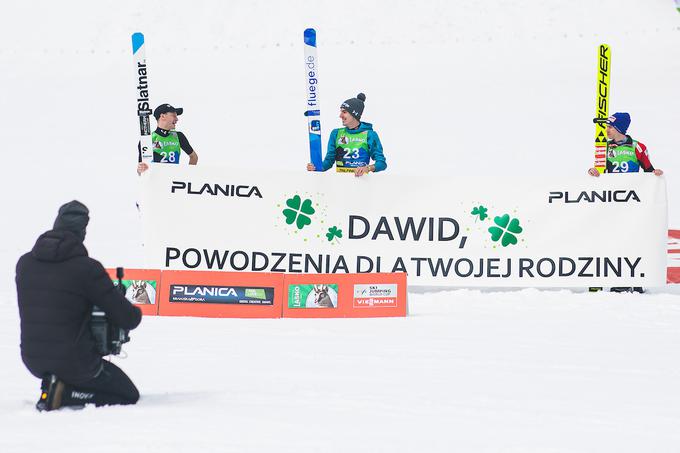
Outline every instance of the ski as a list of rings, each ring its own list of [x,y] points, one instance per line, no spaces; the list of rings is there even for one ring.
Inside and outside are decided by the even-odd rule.
[[[310,154],[310,161],[314,166],[317,172],[322,170],[322,151],[320,117],[320,108],[318,98],[318,63],[316,43],[316,32],[313,28],[309,28],[304,31],[304,49],[306,80],[306,108],[305,115],[308,121],[309,150]]]
[[[596,119],[594,119],[595,125],[595,167],[599,173],[604,173],[606,166],[607,138],[606,131],[606,121],[608,117],[610,86],[611,56],[611,47],[605,44],[600,44],[598,53],[597,92]]]
[[[142,161],[148,163],[153,162],[153,152],[151,134],[150,115],[152,114],[151,105],[149,100],[148,71],[145,52],[145,39],[142,33],[137,32],[132,35],[132,42],[133,54],[137,84],[136,88],[137,92],[137,113],[139,120],[141,153],[142,157]]]

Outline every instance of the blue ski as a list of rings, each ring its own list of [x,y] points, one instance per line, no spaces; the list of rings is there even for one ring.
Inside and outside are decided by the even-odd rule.
[[[306,103],[307,107],[305,112],[308,122],[310,161],[318,171],[322,171],[322,152],[320,116],[320,108],[318,94],[318,65],[316,41],[316,32],[313,28],[309,28],[304,31],[304,47],[305,65],[307,85],[306,86]]]

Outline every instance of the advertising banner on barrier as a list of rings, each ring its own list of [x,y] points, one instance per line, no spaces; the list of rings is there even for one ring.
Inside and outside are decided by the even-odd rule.
[[[285,276],[284,289],[287,299],[283,305],[283,318],[349,318],[378,317],[403,317],[407,315],[407,274],[402,272],[396,273],[336,274],[289,274]]]
[[[236,318],[280,318],[282,310],[284,276],[282,274],[258,273],[163,271],[163,276],[159,300],[159,314],[174,316],[225,317]]]
[[[596,178],[585,175],[568,178],[532,176],[487,178],[474,175],[442,178],[373,174],[360,178],[344,175],[314,172],[284,173],[245,172],[205,166],[180,167],[156,165],[144,181],[144,236],[147,265],[164,269],[337,274],[379,272],[407,272],[412,285],[510,287],[662,286],[666,281],[667,208],[665,179],[649,174],[606,174]]]
[[[158,314],[158,292],[161,282],[161,271],[148,269],[124,269],[124,277],[120,280],[125,289],[125,295],[128,300],[139,307],[144,315],[154,315]],[[106,270],[115,285],[118,286],[118,280],[116,276],[116,269],[107,268]]]
[[[680,230],[668,230],[668,256],[667,283],[676,284],[680,284]]]

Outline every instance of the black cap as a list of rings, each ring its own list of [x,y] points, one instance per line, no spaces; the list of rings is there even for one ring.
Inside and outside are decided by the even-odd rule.
[[[86,228],[89,222],[89,210],[85,205],[76,200],[74,200],[63,205],[59,208],[58,215],[54,223],[53,230],[67,230],[73,232],[79,237],[81,241],[84,240],[86,232]]]
[[[183,112],[183,108],[176,108],[169,104],[161,104],[154,110],[153,114],[157,121],[159,119],[161,114],[168,113],[175,113],[180,116]]]
[[[347,100],[341,104],[341,109],[345,110],[352,115],[355,119],[360,120],[362,114],[364,109],[364,102],[366,98],[365,94],[359,93],[356,98],[352,98]]]

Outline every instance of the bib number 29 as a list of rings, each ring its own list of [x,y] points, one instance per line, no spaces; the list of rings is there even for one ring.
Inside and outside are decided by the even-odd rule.
[[[613,168],[612,172],[617,173],[621,172],[625,173],[629,171],[629,163],[625,161],[623,162],[613,162]]]

